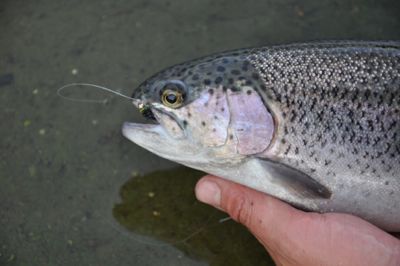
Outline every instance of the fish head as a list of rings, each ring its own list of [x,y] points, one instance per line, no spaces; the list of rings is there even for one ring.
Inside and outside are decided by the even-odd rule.
[[[217,167],[235,164],[243,160],[248,156],[259,154],[266,150],[272,141],[274,130],[274,123],[272,115],[267,108],[258,92],[259,80],[255,79],[246,60],[241,60],[234,56],[227,56],[220,58],[210,58],[178,65],[165,70],[148,79],[135,90],[132,97],[134,105],[140,110],[143,115],[154,122],[149,124],[123,123],[123,135],[137,144],[162,157],[204,171],[209,171],[211,167]]]

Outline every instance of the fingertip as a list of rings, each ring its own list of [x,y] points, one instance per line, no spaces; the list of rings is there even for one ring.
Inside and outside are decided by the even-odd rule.
[[[195,189],[195,193],[198,200],[205,203],[218,207],[220,206],[221,192],[219,185],[212,179],[216,179],[211,176],[206,176],[201,179],[200,179],[196,185]]]

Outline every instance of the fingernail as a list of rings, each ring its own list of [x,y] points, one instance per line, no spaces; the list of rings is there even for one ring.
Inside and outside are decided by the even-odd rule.
[[[220,202],[221,194],[219,186],[215,183],[210,181],[202,181],[198,186],[196,190],[196,195],[198,199],[199,200],[205,203],[210,204],[215,206],[219,206]]]

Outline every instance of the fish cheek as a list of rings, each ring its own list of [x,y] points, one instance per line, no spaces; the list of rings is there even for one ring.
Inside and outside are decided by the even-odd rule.
[[[227,91],[229,106],[230,104],[231,120],[230,127],[237,139],[237,149],[239,154],[244,155],[248,155],[260,153],[266,150],[272,141],[274,130],[274,122],[272,116],[266,107],[258,93],[251,88],[245,90],[240,92],[234,92],[230,90]]]
[[[180,119],[186,119],[186,130],[191,138],[199,143],[204,147],[216,147],[224,145],[227,139],[228,135],[229,116],[230,116],[226,95],[222,91],[212,91],[212,94],[208,91],[203,92],[198,99],[178,110]]]

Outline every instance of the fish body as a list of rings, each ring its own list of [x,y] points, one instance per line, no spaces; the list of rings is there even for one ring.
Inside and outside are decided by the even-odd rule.
[[[227,52],[194,60],[163,70],[147,80],[134,91],[133,102],[145,116],[155,120],[157,124],[144,124],[124,123],[123,134],[137,144],[165,158],[233,181],[274,196],[303,209],[320,212],[341,212],[357,215],[388,231],[400,231],[400,42],[321,42],[246,49]]]

